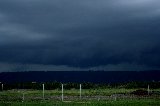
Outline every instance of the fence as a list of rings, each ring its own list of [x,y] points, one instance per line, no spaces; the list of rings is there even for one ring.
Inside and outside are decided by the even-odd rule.
[[[80,89],[76,89],[66,90],[63,84],[62,84],[61,88],[63,89],[47,90],[45,90],[45,86],[43,83],[42,90],[26,89],[16,89],[4,91],[0,92],[0,101],[23,101],[21,102],[30,101],[41,101],[45,100],[60,101],[109,101],[126,100],[144,99],[160,99],[160,95],[159,91],[156,91],[158,92],[151,95],[148,93],[152,91],[151,90],[150,91],[148,86],[147,90],[148,88],[148,91],[147,95],[134,95],[129,92],[132,92],[136,89],[122,89],[124,88],[118,89],[119,88],[113,89],[115,88],[109,89],[83,89],[83,87],[80,83],[79,88]]]

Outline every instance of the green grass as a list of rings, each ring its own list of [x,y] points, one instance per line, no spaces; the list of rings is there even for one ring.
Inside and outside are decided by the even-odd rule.
[[[131,92],[135,90],[136,89],[130,89],[118,88],[120,89],[114,88],[110,88],[112,89],[91,89],[82,91],[83,94],[81,95],[85,94],[83,95],[97,95],[106,96],[114,94],[123,94]]]
[[[143,99],[141,100],[131,100],[125,101],[127,100],[113,101],[98,101],[82,102],[54,102],[50,101],[36,102],[23,102],[25,103],[19,102],[4,102],[6,103],[0,102],[0,106],[160,106],[160,101],[158,100],[151,99],[147,100],[143,100]]]
[[[22,101],[22,97],[24,93],[25,100],[28,101],[29,101],[34,99],[34,100],[41,100],[42,98],[42,90],[10,90],[6,91],[0,92],[0,101]],[[99,95],[103,96],[107,96],[117,93],[128,93],[132,91],[134,91],[134,89],[122,89],[124,88],[118,89],[111,89],[107,88],[109,89],[82,89],[82,96],[99,96]],[[61,90],[57,89],[53,90],[45,90],[45,97],[58,96],[60,97],[61,95]],[[64,88],[64,96],[79,96],[79,90],[77,89],[65,90]],[[37,98],[35,99],[33,98]]]
[[[92,96],[97,95],[103,95],[101,96],[107,95],[111,95],[117,93],[128,93],[133,91],[136,89],[123,89],[125,88],[117,89],[113,89],[115,88],[109,89],[110,88],[106,89],[82,89],[82,95],[90,95],[88,96],[94,95]],[[8,96],[17,95],[21,95],[23,93],[27,95],[34,95],[41,96],[42,94],[42,90],[7,90],[9,91],[0,92],[0,95],[10,95]],[[73,89],[69,90],[64,90],[64,95],[73,96],[78,96],[79,94],[79,90],[77,89]],[[61,90],[55,89],[57,90],[45,90],[45,95],[54,95],[52,96],[57,95],[61,95]]]
[[[100,99],[98,102],[98,99],[90,99],[90,96],[109,96],[113,94],[128,94],[131,92],[137,90],[135,89],[114,88],[110,89],[109,88],[107,89],[82,89],[82,97],[85,96],[89,96],[89,98],[81,99],[76,99],[73,97],[73,99],[63,99],[65,100],[69,100],[65,102],[61,102],[61,90],[55,89],[57,90],[45,90],[45,98],[50,97],[58,96],[59,98],[60,99],[55,99],[51,98],[49,99],[43,100],[42,95],[42,90],[11,90],[0,92],[0,106],[160,106],[160,95],[155,96],[157,97],[151,96],[144,98],[138,98],[140,97],[132,98],[117,98],[116,101],[111,96],[111,99]],[[64,90],[64,96],[77,96],[78,98],[79,94],[79,90],[77,89],[73,89],[69,90]],[[24,92],[25,98],[24,102],[22,102],[22,98]],[[160,89],[156,89],[153,91],[160,91]]]

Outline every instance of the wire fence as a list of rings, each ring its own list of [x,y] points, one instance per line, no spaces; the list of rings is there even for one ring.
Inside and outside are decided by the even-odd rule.
[[[4,91],[0,92],[0,101],[6,101],[4,102],[13,101],[23,102],[28,101],[42,101],[46,100],[51,101],[110,101],[127,100],[145,99],[155,99],[160,100],[160,95],[158,90],[157,92],[149,95],[139,95],[131,94],[130,92],[126,91],[125,91],[121,93],[108,93],[109,91],[105,89],[104,90],[100,89],[92,90],[81,89],[81,93],[80,94],[79,90],[72,89],[74,90],[68,90],[61,92],[61,90],[48,90],[44,91],[36,90],[29,90],[22,89],[18,90],[12,90]],[[104,92],[105,90],[106,92],[106,93]],[[63,92],[63,97],[62,95]],[[127,93],[124,93],[125,92]]]

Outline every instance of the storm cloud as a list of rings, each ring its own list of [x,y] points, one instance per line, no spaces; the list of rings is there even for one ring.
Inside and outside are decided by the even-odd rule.
[[[0,0],[0,65],[4,67],[0,70],[5,71],[34,70],[71,70],[86,70],[90,69],[105,70],[141,70],[160,69],[160,29],[160,0],[136,0],[132,1],[124,0],[74,0],[34,0]],[[24,67],[18,69],[16,67]]]

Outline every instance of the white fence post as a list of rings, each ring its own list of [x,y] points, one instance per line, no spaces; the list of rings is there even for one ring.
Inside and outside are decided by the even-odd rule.
[[[62,85],[62,102],[64,97],[63,96],[64,96],[63,93],[63,83]]]
[[[2,85],[2,92],[4,87],[2,83],[1,87]]]
[[[81,92],[82,88],[81,87],[81,83],[80,86],[80,100],[81,98]]]
[[[44,84],[42,84],[43,86],[43,100],[44,98]]]
[[[148,96],[150,92],[150,88],[148,84],[148,88],[147,92],[148,90]]]
[[[24,102],[24,93],[23,91],[22,102]]]

